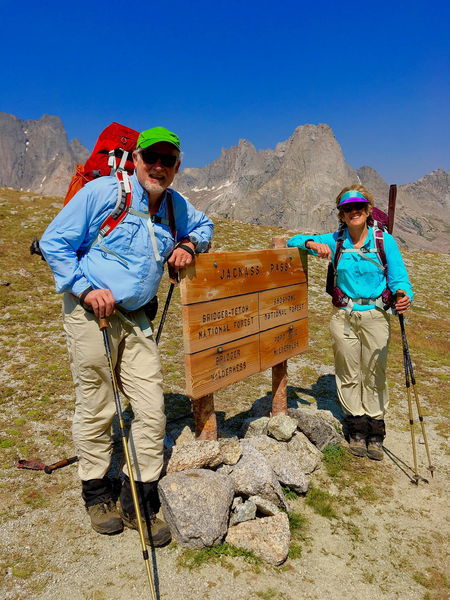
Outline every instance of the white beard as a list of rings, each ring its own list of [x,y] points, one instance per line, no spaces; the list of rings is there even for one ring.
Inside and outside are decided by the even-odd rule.
[[[167,188],[159,184],[146,180],[143,184],[144,189],[150,194],[163,194],[166,189]]]

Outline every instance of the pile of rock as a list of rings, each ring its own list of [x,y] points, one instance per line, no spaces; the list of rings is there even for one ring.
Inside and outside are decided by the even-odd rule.
[[[191,432],[184,430],[172,447],[167,449],[166,474],[158,484],[163,513],[175,539],[180,545],[197,549],[226,542],[251,551],[270,564],[279,565],[287,558],[290,540],[288,516],[289,507],[281,486],[285,486],[302,495],[307,492],[311,473],[321,464],[321,449],[328,445],[342,443],[340,423],[327,411],[304,409],[290,409],[289,414],[247,420],[244,424],[243,438],[224,438],[217,441],[196,441],[189,438]]]

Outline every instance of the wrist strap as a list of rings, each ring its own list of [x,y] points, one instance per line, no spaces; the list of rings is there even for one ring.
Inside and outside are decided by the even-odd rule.
[[[83,309],[87,311],[92,312],[92,309],[84,304],[84,301],[87,295],[92,291],[93,291],[93,288],[94,287],[90,286],[84,290],[79,296],[78,298],[79,302]]]
[[[308,249],[307,245],[309,241],[310,242],[311,240],[311,242],[315,241],[311,238],[310,238],[306,240],[304,246],[305,244],[305,248]]]
[[[177,249],[179,248],[187,252],[194,258],[195,258],[195,253],[193,249],[188,246],[184,244],[181,243],[177,245],[175,249]]]

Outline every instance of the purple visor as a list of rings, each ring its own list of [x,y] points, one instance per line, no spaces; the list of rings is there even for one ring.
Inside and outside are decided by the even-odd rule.
[[[359,202],[369,203],[369,200],[366,199],[361,192],[355,190],[351,190],[342,195],[338,205],[338,208],[342,206],[343,205],[350,203]]]

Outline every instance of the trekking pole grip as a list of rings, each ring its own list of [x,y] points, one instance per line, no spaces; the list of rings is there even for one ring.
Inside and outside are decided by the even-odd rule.
[[[107,318],[99,318],[98,321],[99,328],[100,330],[104,330],[107,329],[108,325],[108,321]]]

